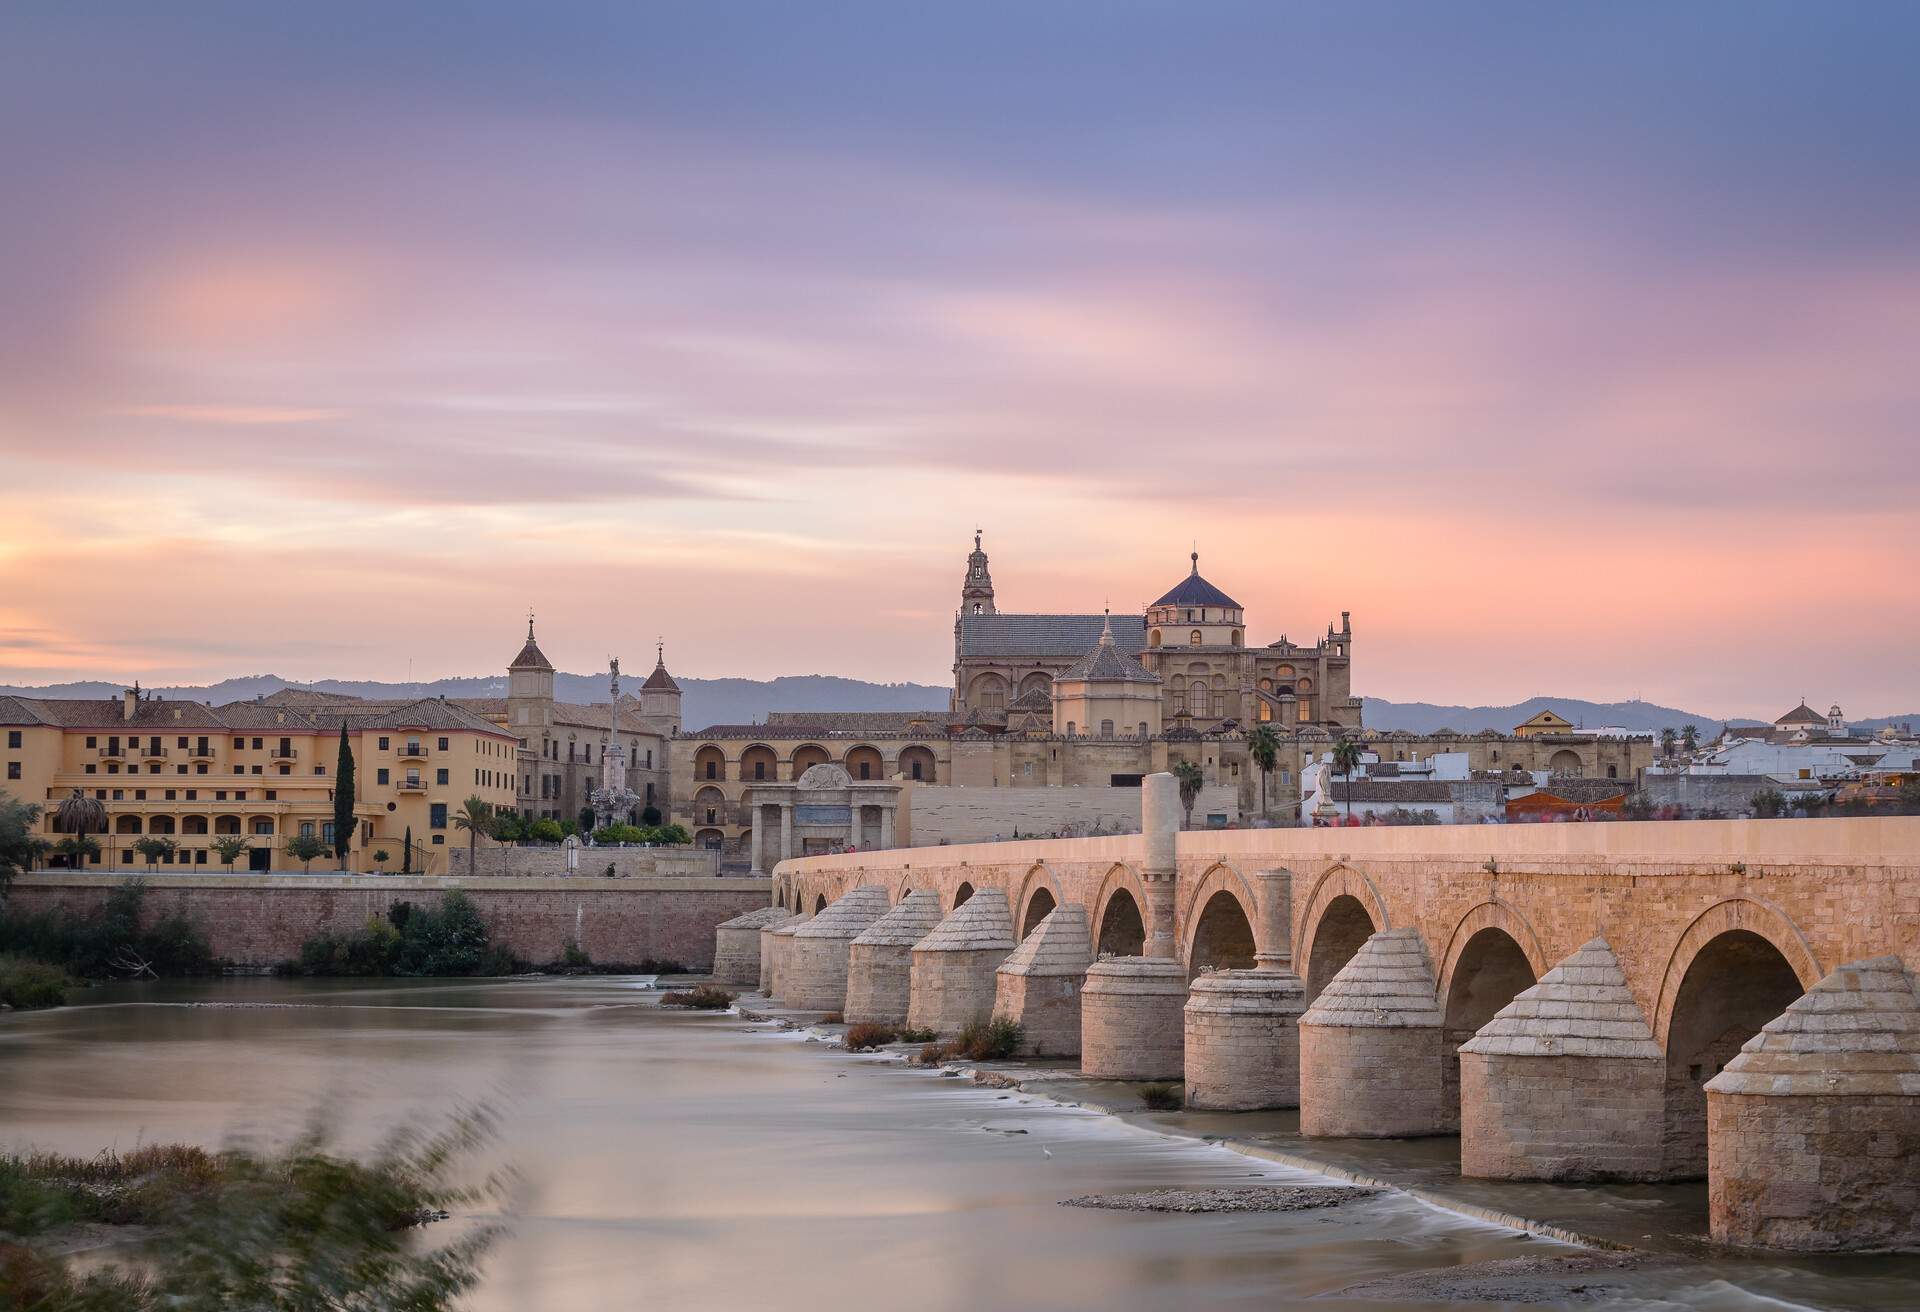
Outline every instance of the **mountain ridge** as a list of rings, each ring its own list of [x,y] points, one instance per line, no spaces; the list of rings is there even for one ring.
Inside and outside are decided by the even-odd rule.
[[[675,677],[683,690],[683,723],[693,730],[717,724],[744,724],[762,721],[770,711],[945,711],[950,694],[946,687],[909,682],[881,683],[812,673],[769,679]],[[1541,695],[1503,706],[1442,704],[1363,697],[1363,722],[1372,729],[1430,733],[1443,728],[1467,734],[1489,729],[1507,732],[1542,709],[1551,709],[1581,727],[1618,727],[1637,732],[1678,731],[1691,722],[1709,739],[1722,724],[1753,725],[1772,721],[1746,717],[1723,719],[1644,701],[1598,702],[1578,698]],[[422,682],[394,683],[369,680],[327,680],[298,684],[271,674],[232,677],[209,685],[180,685],[150,689],[158,696],[226,704],[294,688],[374,698],[505,696],[505,675],[454,677]],[[58,698],[112,698],[127,685],[97,680],[39,686],[0,685],[0,695]],[[581,705],[605,699],[605,675],[556,674],[556,696],[562,701]],[[1854,731],[1870,733],[1892,723],[1920,723],[1918,712],[1848,721]]]

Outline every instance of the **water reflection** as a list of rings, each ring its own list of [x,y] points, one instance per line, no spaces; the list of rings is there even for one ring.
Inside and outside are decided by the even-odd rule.
[[[686,1310],[966,1308],[1275,1309],[1385,1274],[1565,1250],[1390,1195],[1348,1207],[1297,1214],[1165,1217],[1059,1208],[1058,1199],[1089,1192],[1251,1183],[1254,1178],[1321,1182],[1213,1147],[1151,1135],[1097,1115],[838,1053],[732,1019],[662,1013],[632,981],[588,979],[443,983],[234,981],[95,991],[83,1006],[0,1021],[0,1113],[9,1143],[77,1152],[171,1138],[217,1143],[230,1132],[289,1133],[318,1106],[338,1118],[347,1147],[370,1143],[400,1121],[482,1100],[504,1113],[499,1153],[519,1170],[518,1221],[472,1305],[487,1312],[663,1306]],[[1618,1306],[1764,1307],[1734,1285],[1668,1272]],[[1385,1307],[1338,1298],[1325,1307]]]

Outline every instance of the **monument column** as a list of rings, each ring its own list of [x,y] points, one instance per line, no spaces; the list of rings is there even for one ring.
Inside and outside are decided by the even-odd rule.
[[[1088,1075],[1108,1079],[1161,1080],[1181,1078],[1184,1066],[1184,1006],[1187,995],[1186,969],[1178,959],[1173,927],[1176,872],[1176,838],[1182,813],[1175,776],[1164,772],[1147,775],[1141,785],[1143,864],[1141,874],[1146,896],[1146,935],[1142,957],[1104,957],[1088,968],[1082,993],[1082,1071]]]

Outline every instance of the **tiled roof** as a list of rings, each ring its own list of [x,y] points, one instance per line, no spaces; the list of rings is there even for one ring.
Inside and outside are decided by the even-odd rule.
[[[1571,803],[1593,803],[1605,801],[1627,794],[1630,790],[1626,783],[1616,780],[1563,776],[1550,777],[1537,791]]]
[[[960,657],[1026,659],[1041,662],[1076,660],[1096,644],[1107,617],[1100,614],[999,614],[987,615],[960,615],[959,650]],[[1116,645],[1129,652],[1145,648],[1145,624],[1142,616],[1116,614],[1111,620]]]
[[[526,641],[520,652],[508,666],[509,670],[528,669],[550,671],[554,668],[541,651],[535,641],[533,621],[530,616]]]
[[[0,695],[0,724],[11,725],[57,725],[62,723],[43,708],[44,704],[40,699],[25,698],[13,695]]]
[[[6,723],[112,730],[123,729],[127,732],[226,727],[216,710],[201,702],[144,698],[135,703],[132,719],[126,717],[123,699],[65,699],[10,696],[0,700],[0,711],[11,717]]]
[[[680,692],[680,688],[666,669],[663,660],[657,662],[656,666],[641,686],[643,690]]]
[[[944,708],[915,711],[835,711],[769,712],[766,722],[768,728],[806,728],[815,733],[828,731],[843,734],[906,732],[918,727],[943,725],[949,712]]]
[[[1454,801],[1454,795],[1448,783],[1422,780],[1396,780],[1379,781],[1357,780],[1352,783],[1335,783],[1332,791],[1335,802],[1450,803]]]
[[[1162,682],[1159,676],[1148,671],[1136,660],[1119,650],[1109,627],[1104,627],[1094,648],[1057,676],[1056,682],[1081,681],[1157,684]]]
[[[1812,710],[1804,702],[1775,721],[1776,725],[1806,724],[1824,726],[1827,718]]]
[[[1240,609],[1240,604],[1198,574],[1197,552],[1192,555],[1192,571],[1188,576],[1154,603],[1154,607],[1169,606],[1202,606]]]
[[[1045,687],[1036,686],[1022,693],[1008,705],[1008,712],[1050,712],[1052,704],[1052,696]]]

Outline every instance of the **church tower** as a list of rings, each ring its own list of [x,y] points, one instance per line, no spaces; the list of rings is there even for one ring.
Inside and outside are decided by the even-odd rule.
[[[968,556],[968,568],[962,591],[962,614],[995,615],[994,591],[988,567],[988,558],[981,545],[982,531],[976,530],[974,551]]]
[[[555,669],[541,651],[535,639],[533,618],[530,613],[526,643],[508,667],[509,730],[521,734],[523,742],[532,745],[526,731],[551,726],[555,693]]]
[[[670,738],[680,733],[682,690],[664,666],[664,642],[657,644],[656,667],[640,687],[640,713],[650,730],[665,738]]]

